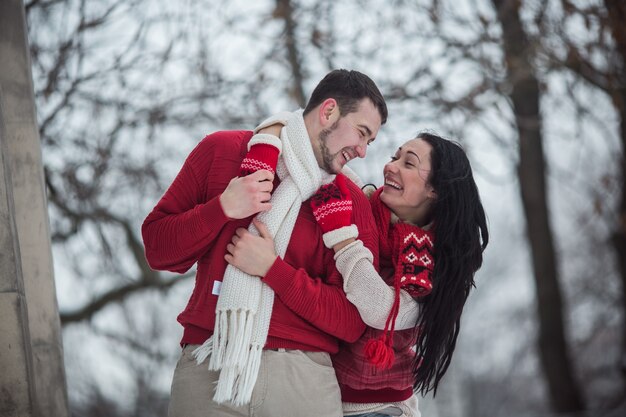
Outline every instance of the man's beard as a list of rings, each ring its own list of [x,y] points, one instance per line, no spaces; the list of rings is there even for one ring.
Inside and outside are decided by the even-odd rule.
[[[333,174],[339,173],[333,170],[332,163],[334,159],[334,155],[331,154],[326,143],[331,132],[337,129],[339,120],[338,119],[335,123],[328,128],[321,131],[319,135],[319,144],[322,160],[323,169],[327,172]]]

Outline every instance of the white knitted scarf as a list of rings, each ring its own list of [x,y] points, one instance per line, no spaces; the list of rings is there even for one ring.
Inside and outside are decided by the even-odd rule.
[[[199,364],[209,357],[209,370],[221,370],[213,400],[218,403],[230,402],[237,406],[249,403],[258,374],[262,351],[267,338],[275,293],[257,277],[251,276],[228,264],[224,277],[216,308],[214,335],[193,353]],[[294,112],[284,112],[271,117],[259,125],[256,130],[279,122],[284,125],[281,131],[282,152],[279,158],[276,172],[281,181],[271,197],[272,209],[257,215],[257,219],[265,224],[274,238],[277,255],[284,257],[302,202],[310,198],[320,186],[334,177],[319,168],[312,149],[303,117],[303,110]],[[258,236],[259,232],[251,222],[248,230]]]

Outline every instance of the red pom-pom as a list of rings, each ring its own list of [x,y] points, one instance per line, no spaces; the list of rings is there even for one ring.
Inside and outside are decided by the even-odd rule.
[[[395,355],[393,349],[384,342],[386,341],[379,339],[371,339],[366,343],[364,352],[368,361],[380,369],[390,369],[395,359]]]

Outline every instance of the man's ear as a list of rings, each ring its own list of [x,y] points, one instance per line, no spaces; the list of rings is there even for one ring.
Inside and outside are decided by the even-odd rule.
[[[336,100],[332,98],[327,98],[320,106],[319,112],[320,124],[325,128],[331,126],[339,119],[340,115],[339,108]]]

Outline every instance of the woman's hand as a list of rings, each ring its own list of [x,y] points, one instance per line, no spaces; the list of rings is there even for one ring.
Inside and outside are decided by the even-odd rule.
[[[280,123],[277,123],[263,128],[258,131],[257,133],[266,134],[270,134],[275,136],[280,137],[281,131],[284,126]]]
[[[336,252],[348,244],[353,242],[358,235],[358,230],[356,225],[352,224],[352,200],[350,191],[347,184],[345,175],[339,173],[336,177],[334,181],[328,184],[321,186],[312,197],[310,201],[310,205],[314,216],[323,233],[323,239],[326,247],[333,248]]]
[[[224,258],[228,263],[236,267],[247,274],[255,276],[264,277],[267,273],[275,261],[277,257],[274,246],[274,241],[266,225],[254,218],[253,221],[261,236],[252,235],[247,229],[241,228],[237,229],[231,243],[227,245],[227,253]]]
[[[338,252],[346,246],[352,243],[357,239],[354,238],[349,238],[347,239],[342,241],[336,244],[332,247],[335,253]]]

